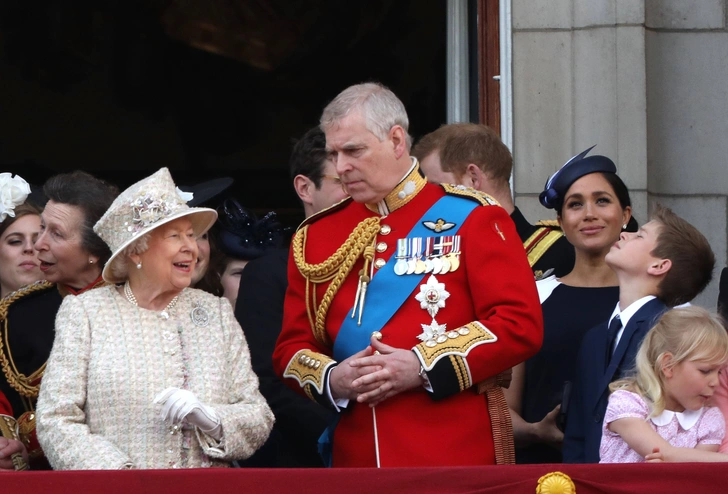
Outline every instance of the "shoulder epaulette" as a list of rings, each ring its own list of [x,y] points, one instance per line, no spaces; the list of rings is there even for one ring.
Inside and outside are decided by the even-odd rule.
[[[555,229],[547,226],[540,226],[523,244],[526,251],[530,266],[533,267],[551,246],[563,236],[563,232],[559,229]]]
[[[6,319],[8,310],[13,303],[22,298],[33,293],[51,289],[57,285],[44,280],[41,280],[21,288],[9,294],[0,301],[0,321]]]
[[[461,185],[455,185],[442,183],[440,184],[447,194],[463,197],[477,202],[484,206],[500,206],[499,202],[491,196],[481,191]]]
[[[558,221],[559,220],[552,219],[554,220],[540,220],[535,223],[536,226],[550,227],[549,228],[561,230],[561,227]]]
[[[298,226],[297,231],[303,227],[314,222],[323,217],[328,215],[341,209],[347,205],[352,201],[352,198],[349,196],[337,203],[314,214],[305,219],[302,223]]]

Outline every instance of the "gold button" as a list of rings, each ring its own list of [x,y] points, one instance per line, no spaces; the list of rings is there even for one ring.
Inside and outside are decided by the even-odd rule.
[[[386,251],[387,249],[387,244],[384,242],[379,242],[376,246],[376,251],[380,253],[382,253]]]
[[[377,258],[374,264],[377,269],[381,269],[386,263],[386,261],[382,258]]]
[[[387,234],[391,233],[391,228],[390,226],[385,224],[386,225],[381,225],[380,230],[380,234],[383,235],[389,235]]]
[[[375,332],[372,332],[371,336],[375,338],[376,340],[381,341],[382,337],[382,336],[381,332],[377,331],[373,331]]]

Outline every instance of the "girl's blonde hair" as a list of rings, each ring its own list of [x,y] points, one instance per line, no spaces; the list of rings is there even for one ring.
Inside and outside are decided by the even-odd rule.
[[[728,363],[728,334],[719,315],[696,306],[690,306],[668,310],[650,330],[645,337],[636,356],[636,368],[634,376],[613,382],[609,387],[612,392],[618,389],[625,389],[639,394],[651,404],[650,416],[657,416],[665,410],[663,358],[668,352],[672,357],[668,366],[673,367],[685,361],[698,361],[718,365]]]

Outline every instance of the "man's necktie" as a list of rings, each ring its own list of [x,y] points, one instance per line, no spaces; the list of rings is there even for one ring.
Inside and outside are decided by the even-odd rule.
[[[607,343],[606,362],[608,366],[610,362],[614,351],[616,337],[622,327],[622,323],[619,314],[612,319],[609,325],[607,333]]]

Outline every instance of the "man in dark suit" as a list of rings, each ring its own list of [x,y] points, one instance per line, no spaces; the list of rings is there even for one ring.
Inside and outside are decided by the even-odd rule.
[[[719,292],[717,306],[717,310],[720,315],[724,318],[724,321],[728,322],[728,267],[722,269],[719,286]]]
[[[604,417],[609,399],[609,383],[626,376],[634,367],[636,354],[647,332],[667,309],[690,301],[702,291],[711,279],[715,258],[707,239],[695,228],[668,209],[658,206],[651,220],[635,233],[623,232],[604,260],[617,274],[620,290],[620,300],[609,320],[591,329],[584,337],[577,360],[576,380],[573,385],[573,393],[566,409],[567,421],[563,449],[563,460],[568,463],[598,463]]]
[[[282,383],[272,369],[272,356],[276,341],[282,327],[283,305],[287,284],[288,250],[279,249],[248,263],[242,274],[236,305],[235,314],[244,331],[251,353],[252,366],[260,381],[260,390],[274,413],[276,421],[269,439],[259,451],[240,465],[246,467],[324,467],[317,451],[317,440],[334,416],[332,412],[297,394]],[[324,134],[318,126],[309,130],[294,146],[290,160],[291,173],[294,187],[303,204],[306,218],[340,201],[346,197],[332,162],[327,159]]]
[[[484,192],[496,199],[508,213],[515,224],[517,232],[527,252],[529,262],[537,280],[553,274],[560,278],[573,270],[575,259],[574,248],[564,236],[556,221],[540,222],[536,225],[531,224],[514,204],[509,182],[513,163],[511,152],[494,131],[485,125],[470,123],[456,123],[443,126],[421,138],[413,149],[413,155],[417,157],[426,176],[431,182],[463,185]]]

